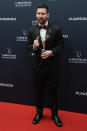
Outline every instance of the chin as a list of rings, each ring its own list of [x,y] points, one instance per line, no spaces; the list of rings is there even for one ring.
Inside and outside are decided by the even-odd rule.
[[[45,21],[39,21],[40,24],[45,24]]]

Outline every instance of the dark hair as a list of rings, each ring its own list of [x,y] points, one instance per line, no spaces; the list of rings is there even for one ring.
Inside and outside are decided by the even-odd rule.
[[[48,14],[48,6],[43,3],[39,3],[37,6],[37,10],[39,8],[45,8],[47,11]]]

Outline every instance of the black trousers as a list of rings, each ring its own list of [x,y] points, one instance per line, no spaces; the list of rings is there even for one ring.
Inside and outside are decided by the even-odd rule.
[[[37,108],[44,108],[44,96],[46,96],[47,104],[48,107],[50,108],[54,108],[58,109],[57,92],[59,80],[59,70],[57,66],[48,65],[44,65],[44,63],[40,68],[35,71],[35,80],[36,94],[37,104]]]

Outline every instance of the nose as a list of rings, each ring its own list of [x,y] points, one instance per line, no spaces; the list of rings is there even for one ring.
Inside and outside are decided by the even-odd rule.
[[[42,17],[42,14],[40,14],[39,17]]]

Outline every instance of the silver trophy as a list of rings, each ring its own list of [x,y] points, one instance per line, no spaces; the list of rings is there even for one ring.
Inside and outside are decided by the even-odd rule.
[[[45,50],[45,42],[47,38],[46,37],[46,31],[41,30],[40,35],[42,41],[43,49],[41,49],[42,54]]]

